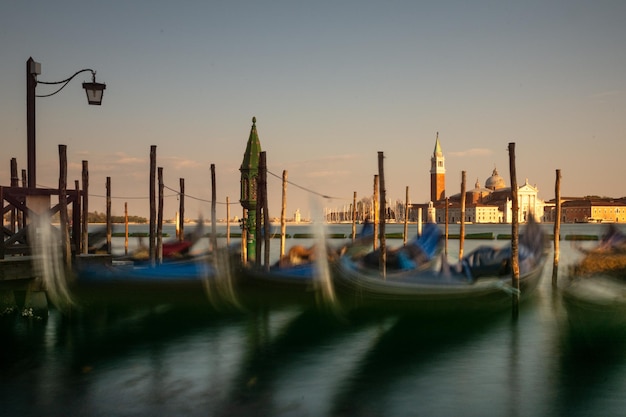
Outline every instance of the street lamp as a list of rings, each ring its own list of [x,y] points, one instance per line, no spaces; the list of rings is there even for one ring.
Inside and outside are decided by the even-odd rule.
[[[26,66],[27,90],[27,160],[28,182],[28,188],[36,188],[36,176],[35,125],[35,97],[48,97],[56,94],[62,90],[67,84],[79,74],[85,72],[92,72],[92,82],[84,82],[83,87],[86,91],[88,102],[91,105],[101,105],[103,93],[106,88],[105,84],[96,82],[96,72],[91,69],[83,69],[75,73],[70,77],[64,80],[55,82],[46,82],[37,80],[37,75],[41,74],[41,64],[34,61],[31,56],[27,61]],[[57,90],[52,93],[43,95],[35,95],[35,89],[38,84],[61,85]]]

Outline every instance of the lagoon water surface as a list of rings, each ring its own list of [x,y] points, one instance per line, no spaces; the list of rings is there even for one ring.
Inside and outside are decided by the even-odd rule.
[[[435,322],[416,317],[381,313],[358,315],[306,305],[288,304],[238,310],[216,311],[208,305],[170,305],[164,302],[121,305],[95,304],[74,313],[68,319],[53,309],[47,320],[14,316],[1,319],[0,348],[0,405],[3,416],[406,416],[623,416],[626,409],[626,345],[620,344],[585,346],[573,339],[557,293],[551,286],[552,258],[551,254],[537,295],[521,307],[518,320],[512,320],[509,312],[477,323],[459,320]],[[560,279],[578,256],[577,244],[561,241]],[[561,234],[602,234],[604,225],[563,225]],[[469,225],[467,232],[494,230],[496,234],[510,232],[510,225]],[[466,240],[466,252],[481,244],[502,244],[506,242]],[[458,241],[449,241],[450,258],[458,251]],[[387,231],[403,230],[401,225],[387,226]],[[330,227],[349,232],[350,225]],[[289,238],[286,244],[308,243]],[[553,225],[544,225],[549,234]]]

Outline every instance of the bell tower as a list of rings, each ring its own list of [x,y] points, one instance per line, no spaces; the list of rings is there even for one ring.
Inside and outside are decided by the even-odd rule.
[[[430,198],[432,202],[434,202],[445,199],[445,159],[440,144],[437,131],[435,147],[433,155],[431,158],[431,167],[430,171],[431,181],[431,193]]]

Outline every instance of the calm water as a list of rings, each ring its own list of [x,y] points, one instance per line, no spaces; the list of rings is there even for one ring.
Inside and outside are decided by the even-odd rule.
[[[552,254],[536,297],[522,306],[517,323],[507,313],[481,323],[465,323],[461,317],[453,322],[425,322],[415,317],[378,314],[358,317],[321,313],[313,307],[293,305],[241,312],[216,312],[207,305],[170,306],[165,303],[109,306],[96,303],[68,320],[53,310],[47,321],[17,317],[2,320],[0,350],[0,404],[3,416],[403,416],[609,416],[626,414],[626,349],[622,345],[587,347],[571,342],[565,314],[551,287]],[[602,225],[563,225],[562,234],[603,234]],[[561,272],[579,256],[573,244],[561,240]],[[510,233],[510,225],[496,226],[468,226],[467,234],[488,229],[498,233]],[[466,252],[480,244],[502,244],[506,242],[466,240]],[[449,241],[450,258],[458,251],[458,241]],[[278,239],[272,240],[272,258],[277,257]],[[387,232],[403,230],[401,225],[387,226]],[[287,238],[287,245],[310,242]],[[349,226],[333,226],[333,230],[351,231]],[[123,244],[123,239],[114,241],[117,252]]]

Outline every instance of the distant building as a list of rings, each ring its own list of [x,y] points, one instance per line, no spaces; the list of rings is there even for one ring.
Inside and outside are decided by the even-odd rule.
[[[465,222],[472,223],[512,223],[512,211],[511,188],[506,186],[506,182],[498,173],[495,167],[491,176],[487,178],[483,188],[477,179],[473,189],[467,190],[465,194]],[[431,159],[431,202],[428,206],[428,219],[433,219],[438,223],[444,223],[446,219],[446,203],[448,204],[447,211],[448,223],[461,222],[461,192],[445,199],[445,161],[437,133],[434,153]],[[538,199],[538,189],[530,184],[526,178],[525,184],[518,187],[519,222],[524,223],[532,214],[538,222],[544,220],[544,211],[545,201]],[[423,205],[414,205],[414,207],[427,208]]]
[[[561,221],[565,223],[583,223],[612,222],[621,223],[626,222],[626,201],[608,198],[577,198],[562,202],[561,207]]]

